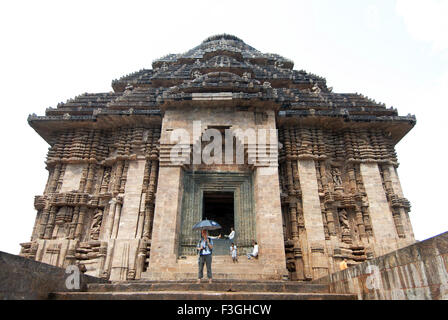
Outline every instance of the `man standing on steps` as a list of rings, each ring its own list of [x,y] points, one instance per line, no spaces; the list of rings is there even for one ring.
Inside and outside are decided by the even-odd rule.
[[[201,238],[198,244],[197,249],[199,254],[198,263],[199,270],[198,273],[198,284],[203,277],[203,271],[204,263],[206,264],[207,272],[207,276],[210,284],[212,281],[212,259],[213,241],[208,235],[206,230],[201,230]]]

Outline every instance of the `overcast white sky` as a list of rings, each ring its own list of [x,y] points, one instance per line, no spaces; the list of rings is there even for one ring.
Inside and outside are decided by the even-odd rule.
[[[423,240],[448,230],[446,144],[448,117],[447,91],[448,80],[448,0],[383,0],[229,1],[128,1],[1,1],[0,6],[0,76],[2,124],[0,128],[2,147],[0,159],[1,171],[0,250],[16,254],[20,251],[19,243],[29,241],[36,214],[33,205],[34,196],[42,194],[47,178],[44,162],[48,146],[27,124],[27,115],[33,113],[43,115],[46,108],[85,92],[111,92],[111,81],[125,74],[150,67],[153,60],[169,53],[181,53],[199,44],[209,36],[220,33],[234,34],[262,52],[277,53],[295,62],[295,69],[303,69],[327,78],[327,83],[337,92],[359,92],[399,109],[400,115],[416,114],[418,125],[396,146],[400,162],[399,173],[405,195],[412,203],[411,219],[417,240]]]

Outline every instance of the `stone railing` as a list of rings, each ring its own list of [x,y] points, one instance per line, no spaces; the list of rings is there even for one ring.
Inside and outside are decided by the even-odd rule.
[[[330,284],[330,293],[354,293],[358,295],[358,299],[365,300],[448,300],[448,232],[443,234],[401,249],[350,268],[313,281],[313,283],[324,284]]]

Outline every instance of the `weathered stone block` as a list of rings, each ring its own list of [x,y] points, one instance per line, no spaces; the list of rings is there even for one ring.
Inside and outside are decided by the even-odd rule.
[[[88,283],[106,283],[107,281],[97,278],[85,275],[80,273],[80,288],[71,290],[67,288],[66,283],[67,278],[70,274],[66,273],[64,269],[11,254],[0,252],[0,300],[30,300],[47,299],[50,292],[58,292],[79,291],[86,290]]]

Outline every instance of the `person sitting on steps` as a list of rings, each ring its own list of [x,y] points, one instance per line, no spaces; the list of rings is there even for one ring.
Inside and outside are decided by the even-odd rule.
[[[231,231],[229,235],[225,235],[225,238],[228,238],[229,240],[233,240],[235,236],[235,231],[233,227],[231,227]]]
[[[252,241],[253,245],[253,249],[252,252],[247,254],[247,256],[249,260],[253,257],[258,259],[258,250],[259,252],[258,243],[254,240]]]

